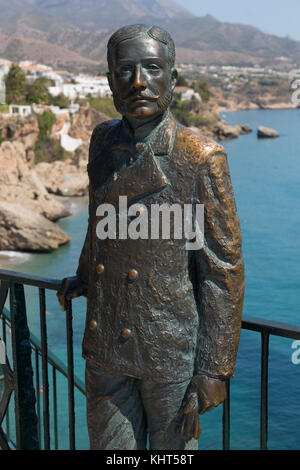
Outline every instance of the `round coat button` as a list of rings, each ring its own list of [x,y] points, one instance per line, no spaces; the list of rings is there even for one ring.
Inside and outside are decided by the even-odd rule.
[[[127,328],[125,328],[124,330],[123,328],[121,335],[124,339],[128,339],[131,335],[131,330]]]
[[[128,274],[130,280],[136,280],[138,276],[138,271],[134,269],[131,269]]]
[[[91,330],[95,330],[97,327],[97,322],[95,320],[91,320],[89,323],[89,329]]]
[[[99,264],[96,269],[98,274],[102,274],[104,270],[104,266],[103,264]]]

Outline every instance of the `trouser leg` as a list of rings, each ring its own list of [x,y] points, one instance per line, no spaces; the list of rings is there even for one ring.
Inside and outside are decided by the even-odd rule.
[[[143,404],[147,417],[148,428],[150,445],[150,449],[163,450],[198,450],[198,441],[194,439],[187,441],[183,440],[177,430],[176,419],[190,380],[181,383],[171,384],[161,384],[155,383],[149,380],[139,382],[140,390]]]
[[[142,450],[146,448],[146,426],[145,413],[143,407],[139,390],[137,386],[137,380],[126,376],[118,376],[108,373],[98,366],[87,360],[86,365],[87,418],[88,428],[90,440],[90,445],[91,449],[124,450]]]

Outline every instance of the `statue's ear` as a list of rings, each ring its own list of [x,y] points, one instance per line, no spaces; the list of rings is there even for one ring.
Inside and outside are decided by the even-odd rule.
[[[171,85],[172,91],[173,91],[176,85],[178,77],[178,73],[177,69],[173,68],[172,67],[171,74]]]
[[[109,85],[110,88],[113,93],[112,80],[112,76],[110,72],[107,72],[107,77]]]

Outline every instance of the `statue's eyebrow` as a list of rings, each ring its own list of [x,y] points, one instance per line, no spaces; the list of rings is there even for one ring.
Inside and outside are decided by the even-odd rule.
[[[150,62],[148,61],[164,63],[164,59],[160,57],[144,57],[139,61],[142,62]],[[135,60],[131,58],[122,58],[118,59],[118,62],[123,63],[123,62],[132,63],[136,63],[136,60]]]

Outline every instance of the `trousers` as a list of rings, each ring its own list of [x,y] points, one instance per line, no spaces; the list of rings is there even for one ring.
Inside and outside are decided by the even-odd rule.
[[[91,361],[87,360],[85,373],[87,402],[87,421],[91,450],[146,450],[148,444],[150,450],[198,450],[198,440],[192,439],[185,441],[177,431],[176,419],[184,397],[189,382],[161,384],[153,381],[151,379],[141,380],[126,376],[119,376],[110,373]]]

